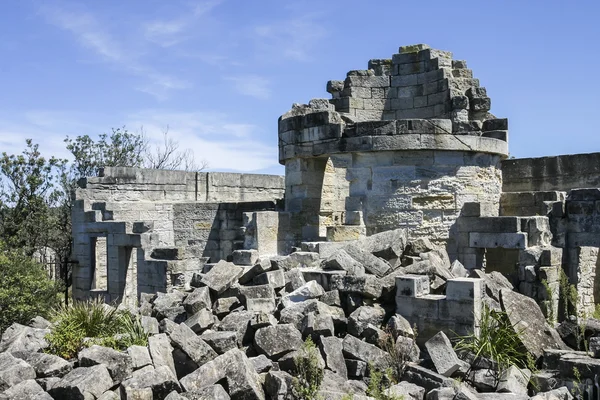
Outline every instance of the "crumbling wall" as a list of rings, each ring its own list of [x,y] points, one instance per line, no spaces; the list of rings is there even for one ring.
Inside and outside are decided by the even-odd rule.
[[[266,175],[149,170],[130,168],[105,168],[98,177],[88,178],[80,182],[72,215],[73,227],[73,257],[78,263],[73,272],[73,295],[76,300],[97,295],[109,301],[136,302],[139,294],[163,291],[172,286],[188,286],[193,273],[200,271],[205,263],[228,258],[236,248],[242,248],[244,243],[244,225],[243,216],[245,212],[277,209],[277,204],[283,197],[283,177]]]
[[[503,192],[564,191],[581,188],[595,188],[600,187],[600,153],[590,153],[588,154],[577,154],[535,158],[507,159],[502,162],[503,182]]]
[[[489,113],[491,101],[464,61],[453,60],[450,52],[431,49],[424,45],[402,47],[390,60],[370,60],[368,70],[350,71],[344,81],[330,81],[326,89],[333,95],[331,100],[311,100],[308,105],[296,105],[279,119],[279,159],[286,169],[286,210],[291,215],[290,228],[296,241],[319,240],[345,241],[399,227],[408,227],[415,237],[427,237],[438,243],[448,243],[450,229],[465,202],[477,201],[494,205],[497,211],[501,188],[500,161],[507,156],[507,120],[497,118]],[[449,248],[452,257],[457,258],[456,248]]]

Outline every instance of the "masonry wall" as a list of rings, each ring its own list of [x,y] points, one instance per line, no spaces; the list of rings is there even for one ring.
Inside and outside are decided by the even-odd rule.
[[[244,212],[275,210],[284,196],[283,177],[266,175],[149,170],[130,168],[105,168],[99,177],[88,178],[80,182],[73,211],[73,257],[78,263],[73,272],[73,295],[76,300],[92,296],[103,297],[106,301],[135,302],[139,293],[164,291],[173,286],[187,286],[194,272],[199,272],[205,263],[227,258],[235,249],[244,247]]]
[[[567,191],[572,189],[583,188],[600,187],[600,153],[589,153],[585,154],[564,155],[548,157],[515,159],[507,159],[502,162],[503,180],[503,192],[550,191]]]

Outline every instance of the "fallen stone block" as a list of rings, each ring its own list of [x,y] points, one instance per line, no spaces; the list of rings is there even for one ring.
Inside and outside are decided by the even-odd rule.
[[[181,392],[181,387],[177,380],[176,376],[168,366],[161,366],[155,369],[149,366],[134,372],[133,377],[121,383],[121,392],[122,398],[128,399],[128,393],[135,394],[139,396],[143,394],[150,395],[152,399],[165,399],[172,391]]]
[[[12,386],[17,384],[24,380],[32,379],[36,379],[36,373],[33,367],[23,360],[15,357],[8,353],[0,353],[0,382],[3,382],[9,386]]]
[[[48,343],[45,339],[45,336],[50,333],[50,329],[38,329],[15,323],[14,323],[5,330],[2,334],[2,338],[0,341],[0,352],[8,352],[12,353],[25,352],[39,352],[48,347]]]
[[[71,363],[58,356],[44,353],[30,353],[26,355],[25,361],[34,368],[37,378],[62,377],[71,371],[73,367]]]
[[[344,248],[348,255],[362,265],[367,272],[374,275],[378,277],[382,277],[389,273],[391,269],[390,264],[386,261],[368,252],[364,251],[359,248],[350,246]]]
[[[214,384],[223,379],[226,379],[230,397],[234,400],[265,400],[265,396],[261,385],[259,376],[256,372],[252,363],[243,352],[237,349],[233,349],[203,365],[195,371],[181,379],[180,383],[187,392],[195,391]]]
[[[239,284],[246,284],[252,282],[253,278],[265,272],[269,271],[273,269],[270,259],[265,257],[261,259],[257,262],[250,268],[245,270],[241,277],[239,279]]]
[[[149,352],[147,346],[141,346],[136,345],[128,347],[127,351],[131,358],[132,364],[132,368],[135,370],[140,369],[144,367],[152,364],[152,360]]]
[[[217,294],[221,294],[232,286],[244,272],[243,268],[241,268],[232,263],[222,260],[211,268],[211,270],[202,278],[201,283],[208,287]]]
[[[291,292],[306,284],[304,277],[301,270],[297,269],[293,269],[289,271],[284,272],[285,286],[286,291]]]
[[[254,333],[250,326],[250,322],[253,318],[254,314],[247,311],[241,311],[232,313],[224,317],[216,327],[218,331],[232,331],[236,332],[238,344],[240,347],[247,344],[251,344]]]
[[[359,338],[370,323],[379,327],[383,322],[385,311],[381,308],[366,306],[362,306],[352,312],[348,318],[348,333]]]
[[[363,265],[352,257],[343,249],[339,249],[339,250],[335,252],[324,261],[323,268],[326,270],[341,270],[345,271],[350,275],[354,275],[361,276],[365,274],[365,269]]]
[[[190,317],[184,322],[194,333],[199,334],[205,330],[211,328],[214,324],[216,319],[213,314],[211,310],[205,308],[200,310]]]
[[[264,387],[269,399],[278,400],[287,400],[292,398],[293,378],[289,373],[282,371],[271,371],[266,374]]]
[[[223,354],[229,350],[237,348],[237,333],[234,331],[208,331],[203,333],[200,337],[203,340],[214,350],[219,354]]]
[[[96,345],[81,350],[78,355],[79,365],[83,367],[90,367],[96,365],[104,365],[108,370],[113,380],[118,383],[127,378],[133,371],[131,358],[128,354],[109,348]]]
[[[0,393],[0,398],[11,400],[53,400],[52,396],[45,392],[43,388],[33,379],[28,379],[21,382],[9,388],[1,394]]]
[[[382,293],[382,286],[378,279],[374,276],[369,275],[361,276],[351,276],[348,275],[344,276],[333,276],[331,282],[331,290],[337,290],[341,293],[350,293],[357,294],[370,299],[376,299],[380,297]]]
[[[319,347],[327,368],[343,377],[344,379],[348,379],[348,373],[345,361],[343,355],[343,344],[342,339],[331,336],[329,337],[321,337],[319,341]]]
[[[103,365],[96,365],[91,367],[83,367],[75,368],[52,387],[48,392],[54,399],[80,399],[93,398],[97,398],[113,386],[113,381],[107,368]]]
[[[304,337],[311,336],[315,341],[318,337],[333,336],[335,332],[335,329],[332,317],[328,314],[320,314],[313,312],[306,314],[303,320],[301,332]]]
[[[452,346],[451,342],[443,332],[439,332],[426,342],[425,346],[436,368],[437,372],[444,376],[449,377],[460,368],[461,363]]]
[[[251,250],[234,250],[232,254],[232,258],[233,264],[237,265],[246,266],[254,266],[259,259],[259,252],[253,249]]]
[[[254,285],[263,285],[267,284],[271,285],[274,289],[278,289],[284,287],[286,283],[285,279],[284,270],[274,270],[270,271],[260,274],[253,278]]]
[[[293,303],[297,303],[306,301],[306,300],[319,298],[321,296],[325,293],[323,287],[314,281],[309,281],[304,285],[290,293],[283,296],[281,301],[285,308],[289,306]]]
[[[157,369],[160,367],[165,366],[169,368],[173,376],[176,376],[176,371],[172,354],[173,350],[169,339],[166,334],[163,333],[151,336],[148,339],[148,348],[155,368]]]
[[[501,375],[497,387],[496,392],[511,393],[524,395],[528,395],[528,384],[531,377],[531,371],[524,369],[520,369],[514,366],[511,366],[504,370]]]
[[[346,358],[356,359],[371,364],[376,368],[383,371],[391,365],[391,360],[390,355],[377,347],[371,344],[364,342],[357,338],[351,335],[347,335],[343,341],[343,353]]]
[[[272,360],[276,360],[285,354],[298,349],[302,346],[303,343],[300,331],[290,324],[282,324],[263,328],[256,331],[254,338],[254,344],[259,351],[263,353]]]
[[[507,315],[514,329],[518,334],[525,348],[537,358],[541,357],[544,353],[544,349],[567,349],[567,346],[563,343],[555,329],[548,325],[542,312],[538,305],[533,299],[510,290],[504,289],[500,289],[500,302],[502,309]]]
[[[273,262],[275,268],[281,269],[285,271],[288,271],[295,268],[314,268],[320,266],[320,257],[318,253],[312,252],[295,252],[285,257],[276,258],[272,259],[272,264]]]
[[[423,400],[426,392],[424,388],[415,384],[408,382],[404,381],[390,387],[384,391],[384,394],[390,397],[401,398],[407,400]]]
[[[212,301],[210,296],[210,292],[208,287],[201,287],[193,289],[193,292],[188,295],[183,303],[185,309],[189,316],[193,315],[202,309],[208,309],[212,308]]]
[[[199,366],[200,366],[213,359],[218,355],[202,338],[198,336],[185,324],[181,324],[170,334],[170,339],[174,346],[182,350],[193,361]]]

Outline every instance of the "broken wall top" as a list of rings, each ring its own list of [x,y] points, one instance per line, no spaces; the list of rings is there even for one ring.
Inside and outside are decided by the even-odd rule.
[[[499,119],[490,113],[491,101],[484,89],[463,60],[453,60],[450,52],[432,49],[425,45],[401,46],[400,52],[389,59],[369,60],[368,69],[350,71],[344,81],[328,81],[326,90],[332,95],[331,99],[315,99],[304,105],[296,104],[279,119],[279,139],[280,163],[284,164],[287,159],[302,157],[313,157],[343,152],[397,150],[458,150],[508,155],[507,139],[508,123],[506,119]]]

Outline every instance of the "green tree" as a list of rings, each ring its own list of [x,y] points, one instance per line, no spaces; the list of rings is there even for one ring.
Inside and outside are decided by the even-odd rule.
[[[147,147],[147,143],[143,135],[129,132],[125,127],[112,130],[111,134],[100,134],[97,141],[87,135],[79,136],[73,139],[68,137],[65,140],[66,146],[73,156],[73,161],[69,170],[71,177],[75,180],[86,177],[98,175],[100,168],[117,166],[122,167],[141,167],[144,162],[144,157]]]
[[[52,309],[58,304],[60,288],[59,284],[49,279],[45,270],[30,257],[18,250],[9,250],[7,246],[0,242],[0,333],[14,322],[26,324],[35,316],[47,317]]]
[[[36,249],[51,245],[51,237],[56,228],[58,221],[58,216],[54,209],[59,205],[58,201],[61,196],[61,189],[57,184],[57,180],[64,168],[64,161],[53,157],[47,159],[41,156],[37,144],[33,143],[31,139],[26,139],[26,149],[19,155],[8,155],[5,151],[0,159],[0,239],[13,248],[20,249],[30,256]]]

